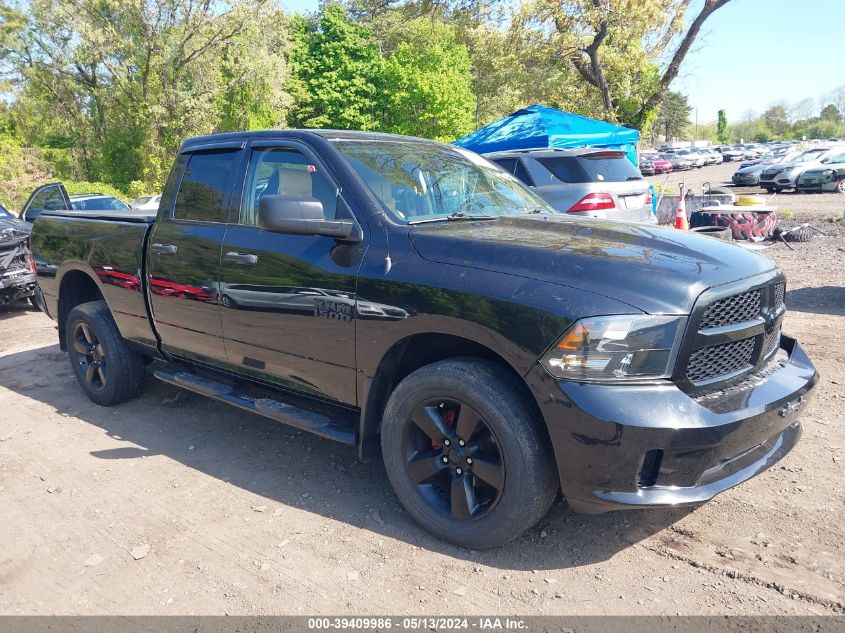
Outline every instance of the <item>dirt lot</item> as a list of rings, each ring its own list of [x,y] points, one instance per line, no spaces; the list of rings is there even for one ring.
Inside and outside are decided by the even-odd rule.
[[[42,314],[22,308],[0,314],[0,614],[378,614],[825,614],[845,612],[845,265],[845,226],[828,220],[845,207],[835,196],[784,196],[787,201],[808,199],[806,213],[829,234],[791,251],[780,243],[767,251],[789,274],[787,331],[799,337],[824,377],[804,416],[805,434],[797,448],[775,468],[694,511],[619,512],[596,517],[578,516],[560,502],[538,528],[503,549],[477,552],[447,546],[418,529],[395,501],[381,466],[357,464],[351,450],[151,381],[143,398],[113,409],[100,408],[84,399],[57,344],[53,323]],[[723,165],[688,174],[707,179],[730,173]]]

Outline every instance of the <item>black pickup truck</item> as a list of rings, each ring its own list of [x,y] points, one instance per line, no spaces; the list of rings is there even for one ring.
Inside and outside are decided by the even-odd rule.
[[[781,332],[786,280],[771,260],[722,241],[664,228],[559,215],[505,171],[464,149],[406,137],[339,131],[267,131],[204,136],[184,142],[165,187],[157,217],[131,212],[44,211],[34,224],[31,243],[40,260],[38,302],[58,323],[60,340],[83,390],[95,402],[108,407],[139,395],[146,375],[357,448],[362,460],[381,456],[398,499],[422,526],[449,542],[472,547],[495,546],[515,537],[542,518],[560,490],[575,510],[591,513],[615,509],[699,504],[763,471],[784,456],[800,438],[799,414],[819,376],[797,342]]]

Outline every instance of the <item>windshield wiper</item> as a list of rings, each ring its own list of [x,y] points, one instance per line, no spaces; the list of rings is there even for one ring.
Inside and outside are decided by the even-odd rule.
[[[445,221],[470,220],[492,220],[497,218],[499,216],[484,214],[469,214],[462,212],[456,212],[448,216],[432,218],[427,218],[416,220],[412,220],[407,223],[411,225],[434,222]]]

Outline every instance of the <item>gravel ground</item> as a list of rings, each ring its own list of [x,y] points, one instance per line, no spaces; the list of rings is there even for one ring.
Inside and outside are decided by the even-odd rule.
[[[23,308],[0,313],[0,609],[1,614],[727,614],[828,614],[845,612],[845,362],[845,232],[841,222],[827,222],[837,211],[829,196],[785,196],[784,200],[810,199],[820,210],[810,217],[829,234],[790,249],[779,243],[765,252],[782,265],[789,277],[787,331],[799,338],[824,377],[804,415],[805,433],[797,448],[775,468],[695,510],[617,512],[599,516],[576,516],[560,501],[538,528],[502,549],[480,552],[446,546],[416,527],[394,499],[381,466],[358,464],[350,450],[150,380],[142,398],[112,409],[97,407],[83,397],[56,342],[55,326],[45,315]],[[723,165],[688,174],[706,179],[730,173]]]
[[[709,182],[712,187],[728,187],[738,194],[752,194],[765,196],[772,206],[778,207],[782,220],[788,225],[793,218],[797,222],[809,222],[824,228],[819,222],[825,222],[833,218],[842,218],[845,213],[845,196],[837,193],[807,194],[784,192],[772,196],[759,187],[734,187],[731,181],[731,176],[739,168],[740,162],[730,162],[686,171],[646,177],[653,184],[667,184],[677,194],[677,185],[684,181],[686,188],[692,187],[695,193],[699,194],[705,191],[705,183]]]

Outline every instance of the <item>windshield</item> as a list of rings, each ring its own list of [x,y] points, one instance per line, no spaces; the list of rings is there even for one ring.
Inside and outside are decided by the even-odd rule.
[[[825,150],[810,150],[799,155],[791,162],[800,163],[816,160],[823,154]]]
[[[537,212],[558,213],[511,175],[479,156],[460,148],[438,144],[396,140],[335,140],[335,146],[395,219],[404,223],[409,223],[465,216],[496,216]]]
[[[12,219],[15,217],[2,206],[1,204],[0,207],[0,219]]]

